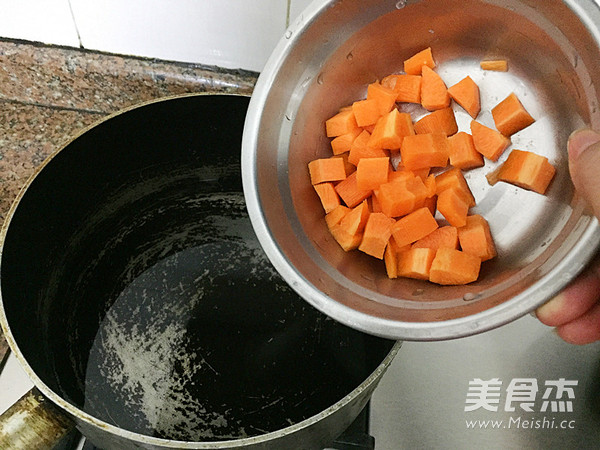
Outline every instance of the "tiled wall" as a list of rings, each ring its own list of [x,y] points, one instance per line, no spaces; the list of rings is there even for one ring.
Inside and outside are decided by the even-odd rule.
[[[287,25],[309,4],[311,0],[17,0],[0,0],[0,37],[29,40],[129,55],[134,55],[260,71],[274,47],[285,31]]]

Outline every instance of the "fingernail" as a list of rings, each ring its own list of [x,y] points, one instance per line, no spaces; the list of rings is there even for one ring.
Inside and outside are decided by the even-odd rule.
[[[571,134],[568,140],[568,150],[570,160],[575,160],[587,149],[591,146],[599,142],[600,142],[600,134],[590,129],[581,129],[577,130]]]

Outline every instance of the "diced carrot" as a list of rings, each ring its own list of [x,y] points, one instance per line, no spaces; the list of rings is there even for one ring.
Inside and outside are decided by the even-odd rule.
[[[429,191],[424,182],[420,177],[416,176],[407,182],[407,188],[414,194],[415,198],[415,203],[414,210],[424,207],[429,194]]]
[[[437,211],[437,195],[434,195],[434,196],[426,198],[424,203],[424,207],[427,207],[430,211],[434,217]]]
[[[335,185],[335,189],[346,206],[353,208],[372,195],[372,190],[364,191],[357,188],[356,171],[343,180]]]
[[[369,255],[379,259],[383,259],[385,250],[391,235],[391,228],[395,221],[382,213],[371,213],[368,219],[363,233],[363,237],[358,249]]]
[[[360,159],[357,166],[356,179],[358,189],[366,191],[376,189],[382,184],[387,183],[390,168],[389,157],[382,157],[378,158],[364,158]]]
[[[429,47],[421,51],[404,61],[404,73],[411,75],[420,75],[422,72],[422,67],[426,66],[432,69],[435,68],[436,65],[433,58],[432,52],[430,47]]]
[[[532,152],[513,149],[504,163],[495,171],[487,175],[487,179],[492,185],[499,181],[507,182],[526,189],[531,190],[540,194],[545,194],[548,187],[555,174],[556,170],[546,157],[536,154]]]
[[[452,168],[436,176],[436,192],[438,195],[443,191],[449,189],[455,189],[463,198],[469,207],[475,206],[476,202],[471,190],[461,170],[456,168]]]
[[[428,208],[422,207],[399,219],[396,222],[392,227],[392,235],[396,243],[400,247],[415,242],[429,234],[437,228],[438,228],[438,224]]]
[[[354,130],[358,127],[353,111],[350,109],[339,112],[325,122],[326,126],[326,131],[327,137],[335,137],[352,132]]]
[[[317,193],[319,197],[326,214],[332,211],[341,204],[339,196],[335,190],[334,184],[330,182],[327,182],[315,185],[314,184],[314,188]]]
[[[527,127],[535,122],[535,119],[528,113],[514,92],[512,93],[491,110],[496,127],[502,134],[509,137]]]
[[[458,127],[454,111],[451,107],[444,108],[434,111],[417,121],[414,125],[414,129],[417,134],[438,133],[443,133],[447,136],[451,136],[458,132]]]
[[[393,90],[396,94],[396,102],[409,103],[420,103],[421,99],[421,77],[420,70],[418,75],[397,74],[390,75],[381,80],[381,84]]]
[[[478,280],[481,264],[481,260],[477,257],[455,249],[447,248],[440,248],[437,252],[431,266],[429,280],[432,282],[443,285],[464,285]]]
[[[397,150],[401,148],[402,142],[405,136],[415,135],[411,116],[407,113],[401,113],[395,108],[388,113],[382,116],[377,122],[368,142],[368,146],[373,148],[382,149]]]
[[[445,167],[448,162],[448,150],[447,139],[445,134],[433,133],[423,134],[408,136],[404,139],[400,150],[402,163],[407,169],[412,170],[435,167]]]
[[[344,227],[339,224],[333,226],[330,230],[330,232],[334,238],[343,249],[344,251],[348,252],[357,249],[360,244],[362,240],[362,233],[350,234]]]
[[[370,134],[372,134],[375,128],[375,124],[374,124],[372,125],[371,125],[363,127],[363,130],[367,131]]]
[[[370,213],[367,201],[365,200],[359,204],[348,212],[344,216],[339,223],[339,226],[343,228],[348,234],[353,235],[359,233],[363,233],[365,227]]]
[[[480,91],[478,85],[468,76],[449,88],[448,87],[448,92],[452,99],[458,103],[474,119],[478,116],[481,110]]]
[[[375,194],[383,212],[389,217],[393,218],[403,216],[410,213],[415,209],[416,195],[409,190],[407,180],[396,180],[380,185]]]
[[[436,250],[429,248],[412,248],[409,250],[398,254],[397,273],[397,277],[403,277],[424,280],[428,280],[429,278],[431,266],[436,254]]]
[[[485,60],[480,62],[480,66],[483,70],[507,72],[508,70],[508,60]]]
[[[340,204],[330,212],[326,214],[325,219],[327,225],[329,229],[340,223],[343,218],[351,209],[345,206]]]
[[[362,132],[362,128],[357,128],[352,131],[348,133],[338,136],[331,140],[331,144],[332,150],[334,155],[339,155],[346,152],[350,150],[352,144],[358,135]]]
[[[334,157],[340,158],[344,161],[344,165],[346,176],[347,177],[351,175],[356,170],[356,166],[353,164],[349,162],[349,152],[345,152],[343,153],[338,155],[334,155]]]
[[[472,215],[467,217],[467,222],[465,226],[458,229],[458,237],[462,251],[480,258],[482,262],[494,258],[497,254],[496,249],[487,220],[480,215]]]
[[[451,98],[448,92],[447,86],[439,75],[427,66],[423,66],[422,72],[421,93],[421,105],[426,109],[430,111],[441,109],[450,106]]]
[[[507,147],[511,144],[511,140],[498,131],[488,127],[476,121],[472,121],[470,126],[474,144],[477,151],[487,158],[493,161],[497,161]]]
[[[394,240],[395,239],[389,239],[384,254],[384,261],[386,269],[386,272],[389,278],[397,278],[398,259],[398,255],[402,252],[410,250],[410,245],[402,247],[398,247]]]
[[[374,190],[373,193],[367,200],[369,202],[369,206],[370,210],[372,213],[379,212],[383,212],[381,205],[378,199],[378,195],[377,190]]]
[[[396,94],[393,90],[378,83],[370,83],[367,88],[367,100],[374,100],[378,106],[379,114],[382,115],[386,114],[391,111],[396,101]]]
[[[458,228],[466,225],[467,218],[469,207],[463,195],[455,188],[446,189],[438,194],[437,207],[438,211],[443,215],[450,225]]]
[[[430,198],[436,195],[437,194],[437,190],[436,175],[434,174],[429,174],[423,181],[424,185],[426,189],[426,198]]]
[[[366,99],[357,101],[352,104],[352,110],[355,116],[356,121],[359,127],[363,127],[375,124],[379,118],[382,114],[380,111],[380,105],[378,101],[374,99]]]
[[[438,228],[428,235],[412,244],[412,248],[428,248],[436,250],[443,247],[448,248],[458,249],[459,240],[458,235],[458,228],[451,226],[443,226]]]
[[[317,184],[325,182],[338,181],[346,179],[346,174],[343,160],[339,158],[331,157],[329,158],[322,158],[311,161],[308,165],[312,185],[313,184]]]
[[[410,171],[403,167],[399,165],[398,170],[394,170],[389,173],[388,178],[389,182],[396,181],[406,181],[413,178],[417,175],[415,171]]]
[[[353,142],[350,148],[348,159],[350,163],[356,166],[361,158],[381,157],[385,157],[389,156],[389,152],[381,148],[373,148],[368,145],[371,135],[368,131],[364,130]]]
[[[450,165],[459,169],[466,170],[484,166],[484,162],[483,155],[476,150],[474,145],[473,138],[470,134],[462,131],[448,138]]]
[[[405,172],[407,172],[415,176],[421,177],[420,178],[424,181],[429,176],[430,172],[431,169],[429,167],[418,169],[411,170],[407,168],[401,164],[399,164],[396,172],[400,173]]]

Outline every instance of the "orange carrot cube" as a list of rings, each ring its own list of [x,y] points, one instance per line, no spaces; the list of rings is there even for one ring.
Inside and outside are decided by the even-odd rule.
[[[477,257],[455,249],[447,248],[441,248],[437,250],[436,255],[431,265],[429,279],[432,282],[443,285],[464,285],[478,280],[481,264],[481,260]]]
[[[352,210],[345,206],[340,204],[330,212],[326,214],[325,219],[327,226],[330,230],[336,225],[338,225],[346,214]]]
[[[488,180],[492,185],[499,181],[507,182],[515,185],[544,195],[555,174],[556,170],[546,157],[531,152],[513,149],[507,159],[495,172],[487,175]]]
[[[445,134],[433,133],[423,134],[408,136],[404,139],[400,150],[402,163],[407,169],[412,170],[435,167],[445,167],[448,162],[448,148],[447,139]]]
[[[466,170],[484,166],[484,162],[483,155],[476,150],[474,143],[473,138],[470,134],[463,132],[458,133],[449,137],[448,142],[450,164],[454,167],[459,169]]]
[[[322,158],[311,161],[308,165],[312,185],[326,182],[338,181],[346,179],[346,174],[343,159],[331,157],[329,158]]]
[[[358,189],[366,191],[376,189],[383,183],[387,183],[390,166],[389,157],[381,157],[377,158],[363,158],[359,160],[356,173],[356,180]]]
[[[475,207],[476,201],[468,184],[461,170],[456,168],[452,168],[436,176],[436,192],[438,195],[443,191],[447,189],[455,189],[458,194],[461,195],[469,207]]]
[[[335,190],[334,184],[330,182],[327,182],[319,184],[313,186],[321,202],[326,214],[332,211],[341,204],[339,196]]]
[[[402,142],[405,136],[414,135],[414,130],[412,120],[410,115],[406,113],[401,113],[395,108],[381,117],[377,122],[368,142],[368,146],[373,148],[382,149],[397,150],[401,148]]]
[[[397,276],[402,277],[424,280],[428,280],[432,263],[436,255],[436,250],[429,248],[411,248],[411,249],[398,254],[397,272]]]
[[[357,249],[376,258],[383,259],[385,250],[391,235],[391,228],[395,221],[382,213],[371,213],[368,218],[366,225],[364,229],[362,241]]]
[[[422,68],[426,66],[431,69],[435,68],[436,65],[433,58],[432,52],[430,46],[412,56],[404,61],[404,70],[406,74],[413,75],[420,75],[422,72]]]
[[[421,105],[426,109],[430,111],[441,109],[450,106],[451,98],[448,92],[447,86],[439,75],[427,66],[423,66],[422,71],[421,94]]]
[[[452,226],[442,226],[433,231],[433,232],[412,244],[412,248],[428,248],[436,250],[440,248],[449,248],[458,249],[459,241],[457,228]]]
[[[437,204],[437,210],[441,213],[451,226],[458,228],[466,225],[469,206],[464,197],[457,188],[444,189],[439,195],[438,193]]]
[[[414,129],[417,134],[438,133],[442,133],[447,136],[451,136],[458,132],[458,127],[454,111],[451,107],[436,110],[417,121],[414,125]]]
[[[403,74],[395,75],[390,75],[381,80],[381,84],[393,90],[396,94],[396,102],[409,103],[420,103],[421,99],[421,79],[420,70],[418,75],[411,75]]]
[[[428,208],[422,207],[399,219],[396,222],[392,227],[392,235],[396,243],[400,247],[409,244],[411,244],[424,237],[438,228],[438,224]]]
[[[396,94],[393,90],[378,83],[372,83],[367,86],[367,100],[373,100],[377,104],[378,110],[380,115],[384,115],[391,111],[395,104],[396,100]]]
[[[467,76],[456,84],[448,88],[448,92],[452,99],[455,101],[474,119],[478,116],[481,110],[480,91],[476,83],[472,80],[470,76]]]
[[[335,185],[335,189],[342,200],[348,207],[353,208],[372,195],[372,190],[362,190],[358,189],[356,178],[356,171]]]
[[[508,70],[508,61],[504,60],[486,60],[480,62],[480,67],[484,70],[494,71],[507,72]]]
[[[352,110],[355,116],[357,123],[359,127],[363,127],[375,124],[382,114],[380,108],[380,104],[378,100],[374,99],[366,99],[357,101],[352,104]]]
[[[476,121],[472,121],[470,126],[474,144],[477,151],[487,158],[493,161],[497,161],[507,147],[511,144],[511,140],[498,131],[488,127]]]
[[[467,222],[465,226],[458,229],[458,237],[462,251],[475,256],[481,259],[481,261],[486,261],[493,258],[497,255],[495,244],[493,240],[487,220],[480,215],[472,215],[467,217]]]
[[[358,127],[353,111],[350,109],[339,112],[325,122],[326,126],[326,133],[327,137],[335,137],[352,132],[354,130]]]
[[[385,157],[389,156],[389,152],[381,148],[373,148],[368,145],[371,135],[368,131],[364,130],[353,142],[350,148],[348,159],[348,161],[356,166],[361,158],[381,157]]]
[[[352,144],[356,138],[362,131],[359,127],[350,132],[336,137],[332,139],[331,144],[332,150],[334,155],[339,155],[346,152],[350,150]]]
[[[535,122],[535,119],[528,113],[514,92],[512,93],[491,110],[492,114],[497,129],[504,135],[509,137],[527,127]]]

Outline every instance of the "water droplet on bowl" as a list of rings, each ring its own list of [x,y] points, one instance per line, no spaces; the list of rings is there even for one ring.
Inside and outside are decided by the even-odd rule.
[[[397,1],[395,6],[397,9],[401,9],[405,7],[407,2],[406,0],[401,0]]]
[[[324,81],[324,78],[322,73],[320,73],[317,78],[317,83],[320,85],[322,85]]]
[[[466,293],[465,295],[464,293],[463,300],[466,301],[472,301],[478,299],[480,296],[480,294],[470,293]]]
[[[425,293],[424,289],[415,289],[417,290],[413,291],[412,295],[416,297],[421,296]]]
[[[427,31],[431,34],[434,34],[436,32],[432,29],[430,29]]]
[[[292,35],[292,31],[291,30],[287,30],[284,35],[286,39],[290,39]]]
[[[353,59],[353,53],[351,52],[346,55],[346,59],[350,61]]]

